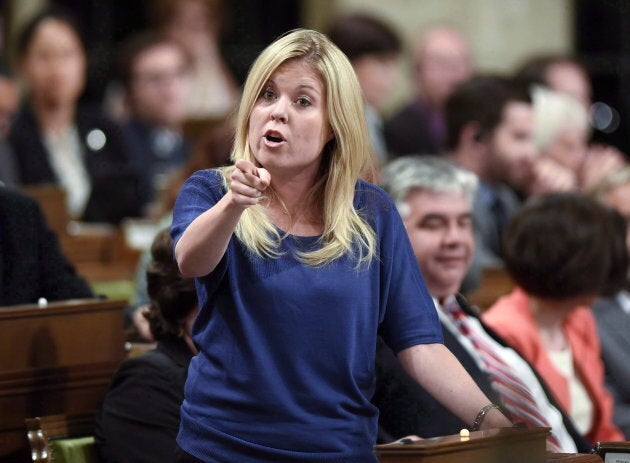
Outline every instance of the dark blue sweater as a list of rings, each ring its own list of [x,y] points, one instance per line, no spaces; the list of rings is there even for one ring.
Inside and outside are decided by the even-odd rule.
[[[283,256],[277,259],[259,258],[251,253],[233,236],[221,262],[210,275],[197,280],[201,311],[194,326],[194,338],[201,352],[192,360],[186,385],[178,443],[185,451],[207,462],[366,462],[375,461],[373,450],[377,429],[377,410],[370,402],[374,387],[376,339],[378,329],[395,353],[417,344],[442,342],[441,328],[433,303],[426,290],[401,220],[390,198],[374,185],[359,181],[356,188],[354,205],[376,231],[379,255],[370,264],[357,268],[351,257],[343,257],[323,267],[308,267],[295,258],[295,251],[317,246],[317,237],[287,237],[282,242]],[[194,219],[215,204],[224,194],[220,173],[208,170],[196,173],[183,187],[175,207],[172,231],[175,242]]]

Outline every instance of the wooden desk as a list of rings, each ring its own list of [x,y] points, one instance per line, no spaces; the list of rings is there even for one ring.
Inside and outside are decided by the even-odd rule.
[[[546,437],[549,432],[549,428],[537,428],[533,429],[519,428],[502,428],[482,431],[471,432],[469,437],[461,437],[457,435],[452,435],[420,440],[408,445],[378,445],[375,449],[381,463],[546,463]]]
[[[376,446],[375,450],[380,463],[602,463],[602,459],[596,454],[574,454],[546,452],[546,438],[549,428],[526,429],[522,428],[503,428],[483,431],[471,432],[468,438],[457,435],[445,436],[421,440],[407,445],[388,444]]]
[[[121,228],[108,224],[89,224],[77,222],[73,222],[66,208],[66,192],[59,185],[32,185],[20,187],[23,192],[37,200],[46,219],[48,226],[56,233],[63,253],[75,267],[78,273],[91,282],[119,280],[133,280],[136,267],[141,252],[130,248],[127,244],[124,232]]]
[[[46,415],[73,413],[97,409],[115,371],[125,356],[123,309],[126,302],[88,299],[51,303],[45,308],[29,305],[0,308],[0,406],[0,461],[28,461],[28,447],[24,422],[25,418]]]

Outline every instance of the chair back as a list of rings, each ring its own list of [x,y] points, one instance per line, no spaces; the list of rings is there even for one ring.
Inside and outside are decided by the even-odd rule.
[[[95,423],[95,412],[91,411],[83,413],[54,415],[31,418],[25,420],[32,461],[38,463],[46,463],[54,461],[56,463],[99,463],[99,458],[95,447],[93,435]]]

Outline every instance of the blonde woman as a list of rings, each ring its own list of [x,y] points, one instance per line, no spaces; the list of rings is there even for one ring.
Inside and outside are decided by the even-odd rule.
[[[176,258],[183,276],[196,277],[201,310],[192,332],[200,353],[191,363],[181,414],[179,462],[374,462],[373,446],[376,438],[377,409],[369,403],[373,390],[377,329],[396,353],[409,373],[466,422],[483,421],[483,427],[511,425],[490,403],[443,344],[437,315],[420,274],[402,222],[390,198],[373,185],[358,179],[369,163],[370,150],[359,84],[346,57],[321,33],[298,29],[273,42],[254,63],[244,88],[232,154],[234,167],[197,172],[186,182],[176,203],[172,228]]]

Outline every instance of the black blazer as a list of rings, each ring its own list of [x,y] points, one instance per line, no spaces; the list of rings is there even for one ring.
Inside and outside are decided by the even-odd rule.
[[[182,338],[169,338],[158,342],[156,349],[124,361],[115,374],[96,419],[95,440],[103,463],[169,463],[173,461],[180,418],[180,407],[184,397],[184,386],[192,353]]]
[[[76,124],[81,145],[83,149],[85,166],[91,181],[92,191],[82,218],[83,221],[119,223],[124,217],[139,216],[141,211],[141,199],[138,192],[138,175],[130,163],[127,148],[123,141],[119,128],[97,110],[89,107],[78,107],[76,117]],[[49,161],[49,154],[43,142],[42,134],[30,107],[24,105],[13,124],[8,138],[15,155],[20,183],[27,185],[52,183],[57,184],[58,180]],[[98,133],[99,130],[105,137],[103,146],[88,143],[88,138]]]
[[[376,390],[372,401],[379,409],[379,442],[386,442],[410,435],[416,435],[426,438],[459,433],[461,429],[470,427],[470,423],[465,423],[443,406],[411,378],[405,372],[392,351],[380,339],[377,349],[376,378]],[[455,336],[443,326],[444,343],[461,363],[480,388],[492,402],[501,403],[491,383],[489,376],[479,368],[473,358]],[[579,452],[590,452],[592,445],[575,428],[570,419],[562,411],[546,385],[536,371],[532,368],[552,404],[562,412],[564,423],[575,442]],[[458,296],[457,300],[464,311],[470,315],[479,318],[476,312],[463,297]],[[481,322],[488,334],[501,345],[508,346],[503,339]]]
[[[46,225],[43,214],[35,200],[15,191],[0,186],[0,306],[29,303],[36,303],[40,297],[46,297],[48,301],[92,297],[92,291],[84,280],[77,275],[60,250],[56,236]]]

